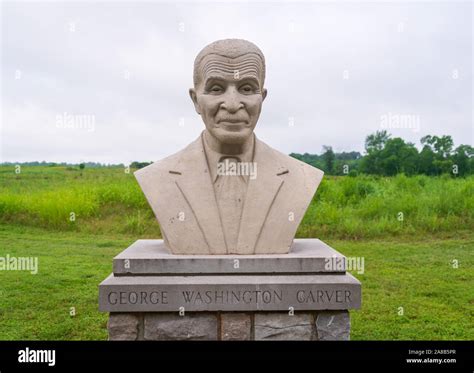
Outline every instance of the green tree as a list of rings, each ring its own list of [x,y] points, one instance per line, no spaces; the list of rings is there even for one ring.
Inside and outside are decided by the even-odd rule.
[[[427,135],[420,140],[423,145],[429,145],[434,151],[438,157],[438,159],[447,159],[451,155],[453,148],[453,141],[451,136],[444,135],[440,137],[436,136]]]
[[[453,150],[453,142],[452,137],[447,135],[440,136],[435,136],[427,135],[420,140],[423,145],[431,148],[435,155],[432,163],[436,174],[447,173],[451,173],[453,164],[452,154]]]
[[[387,133],[388,132],[384,130],[382,131],[376,131],[376,133],[367,136],[365,142],[365,149],[368,154],[382,150],[389,139],[391,135]]]
[[[377,131],[377,133],[367,136],[365,143],[366,154],[361,161],[360,170],[365,173],[390,176],[402,172],[411,175],[418,172],[419,154],[413,143],[406,143],[402,138],[393,138],[385,131]]]
[[[365,173],[372,174],[378,174],[380,175],[385,174],[384,169],[385,165],[382,165],[382,152],[385,146],[391,135],[387,133],[384,129],[383,131],[376,131],[376,133],[367,136],[365,142],[365,149],[367,154],[362,158],[360,166],[360,170]]]
[[[425,174],[431,176],[437,175],[438,174],[438,170],[434,164],[434,163],[436,156],[431,147],[427,145],[425,145],[419,155],[419,173]]]
[[[452,157],[453,165],[456,167],[457,175],[462,176],[470,174],[474,171],[473,169],[474,163],[474,148],[469,145],[460,145],[455,149]]]
[[[380,152],[380,163],[383,174],[388,176],[395,175],[402,172],[408,175],[412,175],[416,173],[418,169],[418,160],[419,154],[413,143],[406,143],[402,138],[394,138],[386,141],[384,148]]]
[[[142,162],[134,161],[130,164],[130,168],[135,169],[140,169],[145,167],[151,164],[153,162]]]
[[[332,148],[333,147],[324,145],[323,148],[324,151],[322,155],[322,158],[324,162],[325,168],[325,172],[329,173],[329,174],[333,173],[334,169],[334,163],[336,158]]]
[[[80,163],[79,165],[80,173],[81,178],[83,174],[82,171],[83,171],[85,167],[85,163]]]

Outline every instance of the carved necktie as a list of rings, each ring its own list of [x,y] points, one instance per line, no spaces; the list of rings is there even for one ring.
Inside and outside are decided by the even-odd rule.
[[[225,174],[219,174],[216,179],[214,184],[214,188],[218,205],[227,245],[227,249],[229,253],[236,252],[241,217],[247,186],[246,179],[242,176],[238,174],[232,174],[231,170],[234,165],[237,170],[237,164],[240,163],[240,159],[236,157],[222,157],[219,162],[228,166],[223,168]]]

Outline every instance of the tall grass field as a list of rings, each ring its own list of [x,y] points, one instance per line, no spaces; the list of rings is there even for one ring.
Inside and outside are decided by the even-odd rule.
[[[357,239],[406,235],[414,236],[462,234],[472,232],[474,225],[474,177],[456,179],[448,175],[440,177],[417,176],[409,177],[399,175],[395,177],[345,176],[325,176],[315,196],[297,233],[297,237],[329,237]],[[160,235],[159,227],[149,206],[133,175],[133,171],[120,168],[100,168],[80,170],[72,167],[24,167],[16,174],[15,167],[0,167],[0,222],[45,228],[50,230],[73,231],[88,233],[118,233],[150,236],[156,238]]]

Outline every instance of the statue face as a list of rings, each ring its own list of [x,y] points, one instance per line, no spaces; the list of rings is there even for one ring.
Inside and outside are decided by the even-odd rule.
[[[266,94],[261,77],[261,63],[254,54],[248,54],[232,59],[213,54],[205,57],[200,64],[200,77],[199,82],[195,88],[190,90],[190,95],[194,103],[196,111],[200,114],[210,134],[223,144],[242,144],[250,137],[257,123]]]

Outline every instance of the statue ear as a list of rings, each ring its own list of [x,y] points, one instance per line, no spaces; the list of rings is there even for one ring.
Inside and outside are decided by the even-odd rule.
[[[189,94],[193,102],[196,111],[200,116],[201,114],[198,102],[197,101],[197,96],[194,88],[190,88],[189,90]]]
[[[267,95],[267,89],[263,89],[262,92],[262,97],[263,97],[262,101],[265,100],[265,99]]]

